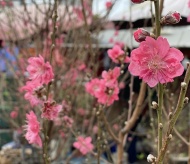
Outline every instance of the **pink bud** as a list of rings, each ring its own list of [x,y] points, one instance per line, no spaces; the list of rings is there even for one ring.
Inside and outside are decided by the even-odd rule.
[[[3,7],[7,6],[6,5],[6,2],[3,0],[4,1],[0,1],[0,5]]]
[[[17,111],[13,111],[10,113],[10,117],[14,119],[17,118],[18,114],[18,112]]]
[[[150,33],[142,28],[139,28],[139,29],[135,31],[133,35],[134,35],[134,39],[138,42],[140,42],[145,41],[146,37],[151,35],[150,34]]]
[[[111,1],[107,1],[106,4],[105,4],[107,9],[110,9],[112,5],[112,2]]]
[[[93,128],[93,133],[96,134],[98,133],[98,126],[95,125]]]
[[[142,3],[146,0],[131,0],[132,2],[137,4]]]
[[[162,18],[160,22],[162,23],[160,24],[175,24],[179,23],[179,22],[181,18],[181,17],[180,13],[176,11],[170,11],[167,15]]]

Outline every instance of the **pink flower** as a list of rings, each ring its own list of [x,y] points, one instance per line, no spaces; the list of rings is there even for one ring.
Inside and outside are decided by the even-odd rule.
[[[142,28],[139,28],[139,29],[135,31],[133,35],[135,40],[138,42],[140,42],[145,41],[146,37],[151,35],[150,34],[150,33]]]
[[[28,71],[30,76],[29,77],[31,80],[41,84],[47,84],[52,80],[54,76],[52,68],[49,62],[47,62],[45,63],[44,59],[41,55],[38,57],[32,57],[28,59],[29,66],[28,64],[27,71]]]
[[[83,108],[79,108],[77,111],[78,114],[82,116],[84,116],[86,113],[84,109]]]
[[[104,85],[104,81],[96,78],[94,80],[93,78],[90,82],[86,83],[85,87],[87,92],[93,96],[96,96],[97,92],[99,92],[102,85]]]
[[[74,121],[73,120],[73,119],[67,116],[64,116],[63,119],[68,127],[71,128]]]
[[[150,37],[146,37],[146,41],[141,42],[139,48],[136,49],[132,51],[131,56],[131,60],[130,64],[128,68],[131,74],[135,76],[138,76],[151,87],[155,86],[159,83],[163,84],[165,83],[172,82],[175,77],[182,75],[184,68],[180,62],[184,58],[182,53],[178,50],[174,48],[170,48],[168,41],[164,38],[160,36],[160,37],[156,40]]]
[[[116,67],[112,70],[110,70],[107,72],[108,71],[103,71],[102,73],[102,77],[106,82],[107,83],[113,83],[117,82],[117,80],[120,75],[120,67]]]
[[[93,96],[97,98],[99,103],[104,104],[110,106],[114,101],[119,99],[118,96],[119,91],[117,79],[119,75],[119,67],[116,67],[113,72],[103,72],[102,77],[105,79],[96,79],[98,78],[93,79],[85,85],[86,89],[86,91],[92,95]]]
[[[92,138],[91,137],[87,137],[85,138],[81,136],[79,136],[78,138],[77,136],[77,141],[73,143],[73,146],[77,149],[84,155],[88,154],[87,153],[92,151],[94,147],[92,143],[91,145]]]
[[[30,102],[31,106],[35,106],[41,104],[42,102],[42,101],[39,97],[38,93],[40,92],[39,89],[40,88],[39,84],[35,83],[31,82],[33,81],[28,81],[25,86],[24,85],[21,89],[20,87],[20,91],[27,91],[24,96],[24,98]]]
[[[57,118],[60,111],[61,111],[62,107],[62,105],[58,105],[54,102],[48,101],[44,103],[44,107],[43,110],[41,117],[44,118],[48,119],[49,120],[53,120]]]
[[[2,0],[1,2],[0,0],[0,6],[5,7],[7,5],[6,1]]]
[[[82,64],[78,66],[78,70],[80,70],[81,71],[86,69],[86,66],[83,62]]]
[[[132,2],[137,4],[142,3],[146,0],[131,0]]]
[[[110,9],[112,6],[112,2],[111,1],[107,1],[106,4],[105,4],[107,9]]]
[[[25,136],[26,140],[29,140],[27,141],[31,144],[36,144],[40,146],[41,147],[42,147],[42,143],[41,139],[39,135],[40,129],[40,123],[38,121],[36,116],[33,111],[29,111],[31,112],[28,114],[26,114],[27,124],[25,127],[27,132],[26,132]]]
[[[108,50],[108,55],[112,60],[113,62],[118,63],[122,63],[126,62],[128,57],[126,56],[124,51],[122,50],[120,46],[116,45],[113,47],[114,48]]]
[[[179,22],[181,18],[181,16],[179,12],[175,11],[170,11],[168,14],[161,19],[161,24],[175,24],[179,23]]]
[[[106,84],[104,81],[104,85],[102,85],[100,90],[98,93],[97,91],[96,98],[98,98],[98,102],[105,105],[109,106],[113,104],[115,100],[118,100],[119,98],[118,96],[119,92],[118,83],[112,83]]]
[[[18,112],[17,111],[13,111],[10,113],[10,117],[14,119],[17,118],[18,114]]]

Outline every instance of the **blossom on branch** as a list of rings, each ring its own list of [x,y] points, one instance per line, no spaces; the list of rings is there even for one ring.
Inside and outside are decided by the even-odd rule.
[[[107,71],[103,71],[102,75],[103,79],[96,79],[98,78],[93,79],[85,85],[86,89],[86,91],[92,95],[93,96],[97,98],[99,103],[110,106],[110,105],[114,103],[114,101],[119,99],[118,95],[119,93],[119,89],[117,79],[119,77],[120,73],[120,69],[121,68],[117,67],[112,70]]]
[[[164,25],[165,24],[176,24],[180,22],[181,18],[181,16],[179,12],[175,11],[170,11],[168,14],[161,19],[160,23]]]
[[[44,106],[41,117],[44,118],[48,119],[49,120],[53,120],[58,117],[58,115],[62,108],[62,105],[57,105],[56,102],[52,101],[54,102],[50,101],[48,101],[44,103]]]
[[[106,82],[107,83],[116,83],[118,78],[120,75],[120,70],[121,72],[120,67],[115,67],[113,70],[109,70],[107,73],[107,71],[103,71],[102,73],[102,77]]]
[[[140,42],[145,41],[146,37],[151,35],[150,34],[150,33],[142,28],[139,28],[139,29],[135,31],[133,35],[135,40],[138,42]]]
[[[14,110],[10,113],[10,117],[13,119],[17,118],[18,114],[18,111],[14,111]]]
[[[113,48],[108,50],[108,55],[112,60],[114,63],[128,63],[130,61],[128,56],[126,56],[124,51],[122,50],[120,46],[116,45],[113,47]]]
[[[131,74],[135,76],[138,76],[151,87],[155,86],[159,83],[164,84],[169,82],[173,82],[173,79],[183,74],[184,68],[180,62],[182,61],[184,57],[182,53],[182,52],[175,48],[170,48],[170,46],[166,38],[164,38],[160,36],[156,40],[150,37],[146,37],[146,41],[141,42],[139,47],[131,52],[131,59],[130,64],[128,68]]]
[[[111,5],[113,5],[111,1],[107,1],[105,4],[106,8],[109,9],[113,6]]]
[[[27,132],[26,132],[25,136],[26,140],[29,140],[27,141],[31,144],[36,144],[41,147],[42,147],[42,143],[41,139],[39,135],[40,129],[40,123],[39,123],[35,114],[33,111],[29,111],[31,112],[28,114],[26,114],[27,124],[25,127]]]
[[[97,78],[95,78],[90,81],[91,82],[86,83],[85,87],[87,92],[93,96],[97,97],[97,93],[99,92],[102,87],[103,85],[104,87],[104,81]]]
[[[29,77],[34,83],[34,81],[41,84],[47,84],[54,78],[54,74],[51,66],[49,62],[47,62],[45,63],[44,59],[41,55],[38,57],[32,57],[28,59],[29,66],[28,64],[27,70],[29,73]]]
[[[25,99],[29,101],[32,107],[37,105],[42,104],[42,100],[41,101],[40,96],[42,99],[41,95],[42,94],[38,94],[41,92],[39,88],[41,87],[40,84],[35,83],[31,81],[28,81],[25,86],[21,87],[20,90],[21,91],[26,91],[26,92],[24,96]]]
[[[89,137],[84,138],[83,136],[79,136],[78,138],[77,136],[77,141],[73,143],[73,146],[77,149],[84,155],[85,155],[93,150],[94,147],[92,143],[91,144],[92,139],[93,138]]]

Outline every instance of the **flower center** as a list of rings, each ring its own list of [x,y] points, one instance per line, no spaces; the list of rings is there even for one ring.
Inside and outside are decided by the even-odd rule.
[[[31,126],[31,131],[35,133],[36,132],[38,132],[39,126],[36,124],[35,124]]]
[[[153,59],[148,62],[148,67],[150,70],[154,70],[154,71],[158,70],[162,68],[162,63],[160,59],[159,59],[156,55]]]
[[[123,54],[121,55],[120,55],[116,58],[120,63],[124,63],[123,62],[125,58],[125,55]]]
[[[108,95],[112,95],[114,93],[114,89],[112,88],[107,87],[105,91],[106,94]]]

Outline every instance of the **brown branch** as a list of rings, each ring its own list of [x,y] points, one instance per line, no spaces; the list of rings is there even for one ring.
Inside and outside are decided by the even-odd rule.
[[[178,130],[174,127],[174,129],[173,129],[176,135],[188,146],[190,146],[190,143],[180,134]],[[168,115],[165,108],[163,108],[163,112],[165,117],[166,117],[167,119]]]
[[[143,82],[142,81],[140,91],[136,106],[131,118],[130,119],[127,123],[125,127],[119,132],[119,136],[120,144],[118,144],[118,160],[117,164],[122,164],[123,152],[123,141],[125,134],[126,134],[133,128],[141,113],[142,113],[143,107],[142,108],[145,98],[146,89],[147,85]]]
[[[116,137],[114,133],[110,127],[110,126],[103,112],[102,113],[102,117],[108,131],[108,132],[112,137],[119,145],[120,141],[120,140]]]
[[[171,136],[176,122],[184,106],[184,101],[188,85],[189,85],[190,77],[190,64],[188,63],[186,74],[184,80],[184,82],[182,84],[184,83],[186,85],[181,85],[181,89],[178,101],[177,106],[174,113],[172,118],[171,119],[169,123],[169,128],[168,126],[167,132],[166,134],[164,143],[160,152],[157,160],[157,164],[161,164],[164,158],[165,153],[166,153],[169,142],[171,138],[170,136]]]

